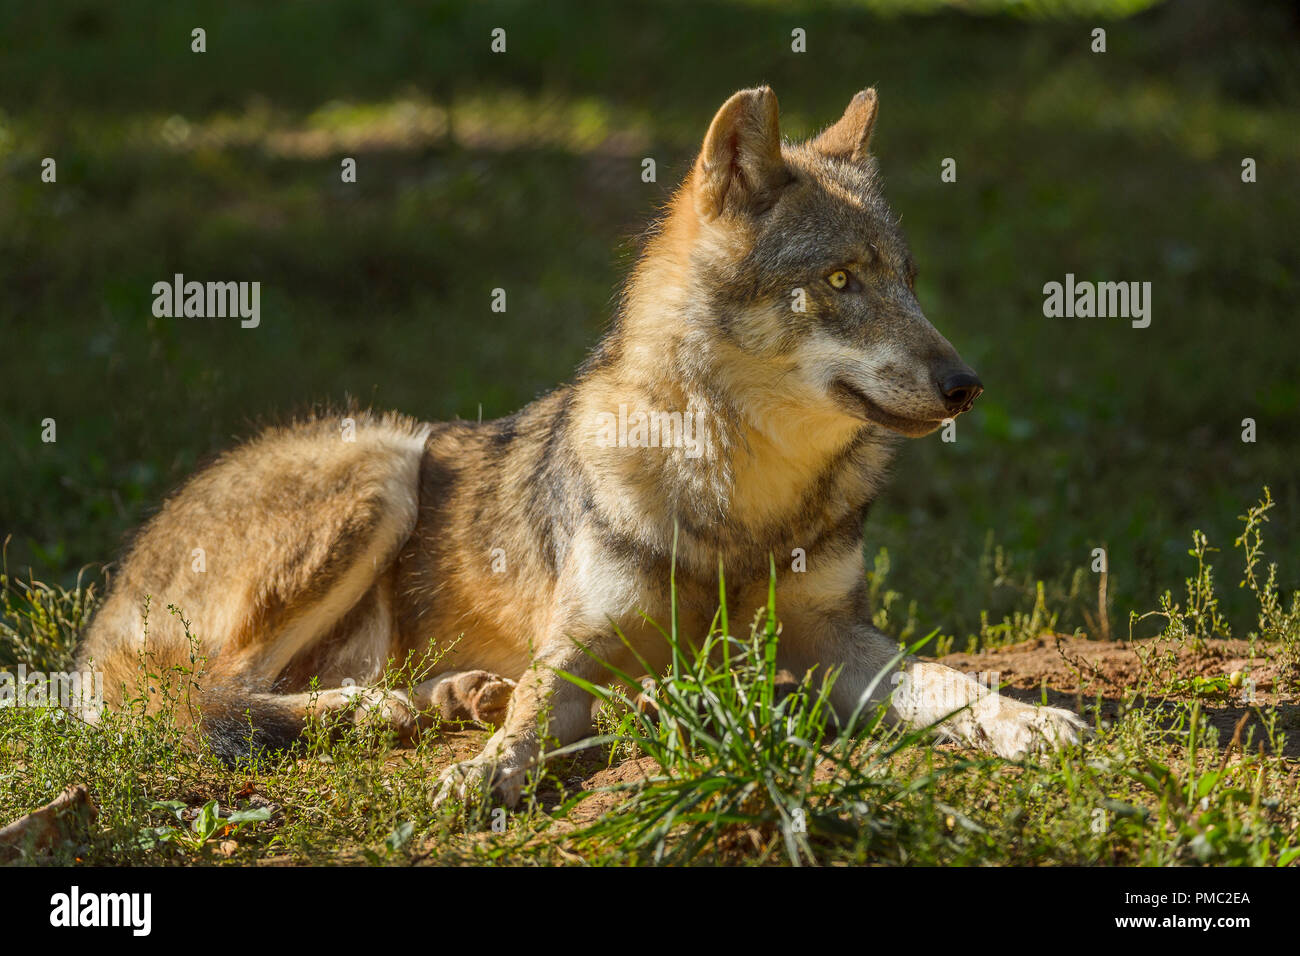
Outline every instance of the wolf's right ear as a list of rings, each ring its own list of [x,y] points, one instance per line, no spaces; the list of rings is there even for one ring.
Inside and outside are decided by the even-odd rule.
[[[725,210],[761,212],[774,202],[776,192],[792,178],[781,156],[778,103],[775,94],[768,86],[737,92],[725,102],[712,121],[695,167],[693,180],[695,207],[702,219],[714,219]]]
[[[812,141],[812,146],[824,155],[860,163],[866,157],[878,110],[878,98],[874,88],[868,88],[856,94],[841,118]]]

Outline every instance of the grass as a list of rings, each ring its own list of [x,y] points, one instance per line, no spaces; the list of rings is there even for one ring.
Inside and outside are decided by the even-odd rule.
[[[1219,597],[1201,534],[1190,553],[1199,561],[1184,604],[1162,595],[1158,637],[1130,645],[1141,675],[1109,699],[1084,693],[1089,681],[1055,687],[1093,721],[1095,735],[1081,747],[1016,763],[982,756],[891,727],[872,711],[840,726],[828,719],[827,694],[835,676],[786,680],[775,669],[781,616],[774,586],[743,637],[734,636],[724,600],[709,632],[694,639],[667,622],[672,664],[647,684],[628,672],[609,687],[588,687],[603,699],[599,736],[555,752],[529,782],[521,807],[431,810],[431,786],[441,768],[473,754],[486,738],[484,731],[443,725],[401,749],[378,722],[314,723],[295,752],[267,754],[234,770],[185,743],[172,717],[195,673],[156,674],[168,706],[155,715],[130,705],[93,727],[56,708],[0,707],[0,821],[47,803],[70,782],[86,782],[101,811],[93,830],[36,862],[163,865],[312,864],[649,864],[1288,865],[1300,858],[1300,792],[1296,751],[1300,603],[1283,614],[1272,565],[1261,575],[1263,531],[1272,498],[1266,496],[1242,517],[1242,582],[1256,596],[1256,616],[1243,630],[1276,682],[1253,704],[1239,704],[1244,676],[1214,672],[1229,623],[1205,612]],[[69,666],[75,627],[93,597],[5,577],[0,610],[10,651],[51,670]]]

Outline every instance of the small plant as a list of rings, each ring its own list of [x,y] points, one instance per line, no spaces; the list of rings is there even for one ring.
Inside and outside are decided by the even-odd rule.
[[[1201,653],[1211,637],[1230,637],[1231,625],[1220,611],[1213,570],[1206,556],[1217,549],[1210,547],[1206,536],[1196,529],[1189,555],[1197,560],[1196,574],[1186,580],[1186,606],[1176,603],[1168,590],[1159,598],[1159,609],[1141,614],[1130,612],[1129,638],[1132,642],[1134,625],[1150,617],[1164,618],[1164,626],[1150,650],[1134,646],[1147,676],[1148,688],[1164,694],[1176,693],[1188,683],[1175,676],[1176,663],[1182,650]],[[1263,552],[1262,527],[1274,505],[1269,488],[1264,487],[1264,498],[1240,517],[1245,529],[1234,541],[1234,547],[1243,549],[1244,567],[1239,587],[1251,590],[1257,601],[1257,627],[1248,633],[1252,655],[1258,642],[1272,649],[1279,669],[1279,683],[1293,687],[1300,685],[1300,591],[1294,593],[1288,610],[1277,586],[1278,566],[1272,562],[1263,581],[1259,573]]]
[[[225,817],[221,816],[219,802],[211,799],[201,807],[186,826],[186,817],[190,808],[182,801],[157,801],[150,807],[151,811],[166,811],[173,814],[181,826],[164,825],[141,830],[138,837],[142,847],[151,848],[163,843],[171,843],[191,853],[207,852],[212,841],[217,837],[231,838],[248,824],[268,821],[272,814],[265,808],[238,810]]]
[[[1257,571],[1263,554],[1262,527],[1268,520],[1267,514],[1274,506],[1270,490],[1266,485],[1263,499],[1239,518],[1245,526],[1233,545],[1243,549],[1245,565],[1240,587],[1247,588],[1255,594],[1258,604],[1257,629],[1250,632],[1252,647],[1257,639],[1266,642],[1275,642],[1278,646],[1279,679],[1294,689],[1300,687],[1300,589],[1293,593],[1289,609],[1285,608],[1277,583],[1277,563],[1269,563],[1266,579],[1261,582]]]
[[[1211,677],[1196,675],[1189,678],[1179,678],[1173,681],[1169,687],[1170,693],[1222,702],[1226,702],[1239,695],[1238,685],[1234,685],[1230,675],[1218,675]]]

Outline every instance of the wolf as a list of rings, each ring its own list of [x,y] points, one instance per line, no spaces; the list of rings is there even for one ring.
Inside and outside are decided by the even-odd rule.
[[[796,675],[838,668],[830,703],[845,720],[866,704],[884,704],[892,718],[1010,758],[1078,742],[1087,727],[1077,714],[1005,699],[950,667],[898,654],[895,642],[871,626],[862,525],[901,437],[924,436],[973,406],[983,384],[924,315],[915,294],[917,266],[885,200],[870,143],[879,105],[874,88],[857,93],[839,120],[806,142],[783,142],[775,93],[765,86],[734,93],[712,118],[695,163],[651,231],[619,302],[611,328],[569,383],[507,417],[489,422],[422,423],[396,414],[357,413],[347,424],[324,414],[272,429],[224,454],[175,493],[138,535],[80,645],[78,660],[103,670],[106,706],[118,705],[140,684],[143,659],[157,670],[205,658],[195,725],[225,757],[291,744],[314,714],[377,714],[405,733],[438,706],[499,725],[478,756],[448,768],[434,784],[435,801],[486,794],[513,804],[548,740],[571,743],[591,731],[593,698],[561,672],[594,682],[609,681],[608,666],[634,671],[638,654],[652,669],[666,666],[670,647],[653,625],[671,614],[669,576],[675,572],[678,622],[685,633],[705,633],[717,609],[720,567],[730,608],[756,608],[766,600],[770,555],[803,554],[803,561],[776,564],[781,617],[780,666]],[[432,648],[439,654],[432,677],[409,690],[380,690],[386,670]],[[146,595],[182,611],[145,620]]]

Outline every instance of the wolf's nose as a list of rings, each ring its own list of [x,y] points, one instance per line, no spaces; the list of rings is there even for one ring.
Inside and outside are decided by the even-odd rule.
[[[948,410],[952,412],[966,411],[983,390],[981,380],[969,369],[949,373],[940,381],[939,386]]]

